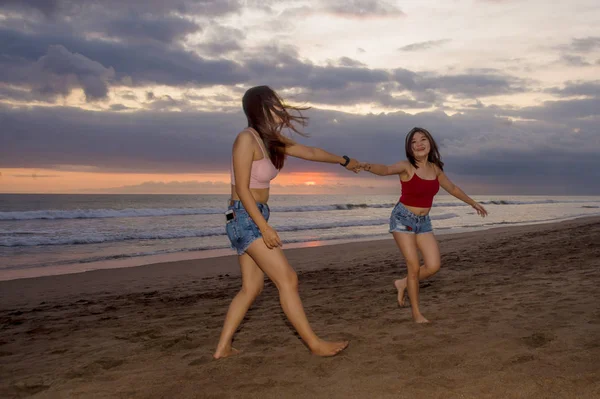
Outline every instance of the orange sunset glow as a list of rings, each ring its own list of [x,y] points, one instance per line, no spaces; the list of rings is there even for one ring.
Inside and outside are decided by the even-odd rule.
[[[124,173],[82,172],[59,169],[24,169],[15,168],[0,170],[0,193],[105,193],[174,194],[228,194],[230,189],[230,178],[228,173],[202,174],[158,174]],[[295,193],[316,194],[347,189],[351,191],[375,187],[386,191],[391,186],[393,190],[395,180],[377,178],[364,176],[359,180],[352,172],[343,177],[332,173],[289,173],[281,172],[273,182],[272,193],[277,194],[290,194]]]

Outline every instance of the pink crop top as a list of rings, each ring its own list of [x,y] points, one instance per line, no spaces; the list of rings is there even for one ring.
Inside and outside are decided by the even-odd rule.
[[[251,132],[253,136],[257,141],[262,151],[263,155],[262,159],[253,161],[252,163],[249,187],[250,188],[262,189],[270,187],[270,181],[276,177],[279,171],[273,164],[267,154],[260,139],[255,134],[252,128],[248,128]],[[233,165],[233,160],[232,158],[230,173],[231,171],[231,184],[235,186],[235,179]]]

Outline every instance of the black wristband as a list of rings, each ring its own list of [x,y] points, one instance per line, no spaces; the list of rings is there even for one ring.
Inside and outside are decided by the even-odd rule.
[[[342,163],[339,164],[344,167],[345,167],[349,164],[351,159],[346,155],[343,155],[343,157],[346,161],[346,162],[342,164]]]

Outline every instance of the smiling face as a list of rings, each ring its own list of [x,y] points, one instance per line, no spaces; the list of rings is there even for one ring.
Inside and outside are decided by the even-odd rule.
[[[431,149],[431,145],[429,140],[425,134],[421,132],[416,132],[413,136],[411,142],[411,148],[415,158],[418,159],[423,159],[427,158],[429,153]]]
[[[414,127],[407,135],[405,139],[405,150],[408,161],[416,168],[418,168],[417,163],[418,162],[426,161],[437,165],[441,171],[444,164],[441,159],[437,145],[433,137],[426,129],[418,127]]]

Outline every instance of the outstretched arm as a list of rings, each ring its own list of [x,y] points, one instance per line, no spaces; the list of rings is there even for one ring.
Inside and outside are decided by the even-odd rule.
[[[299,144],[287,138],[285,140],[286,144],[285,153],[290,156],[306,160],[318,162],[333,163],[338,163],[343,165],[346,161],[344,157],[330,153],[320,148],[307,146]],[[346,169],[354,171],[356,174],[360,170],[358,161],[354,159],[350,159],[350,162],[346,165]]]
[[[439,170],[438,173],[438,179],[440,186],[446,190],[450,194],[471,206],[475,209],[480,216],[485,217],[488,213],[483,206],[471,198],[463,191],[456,185],[450,181],[443,171]]]
[[[389,175],[400,174],[408,170],[408,161],[401,161],[393,165],[389,165],[364,163],[360,164],[361,169],[380,176],[385,176]]]

